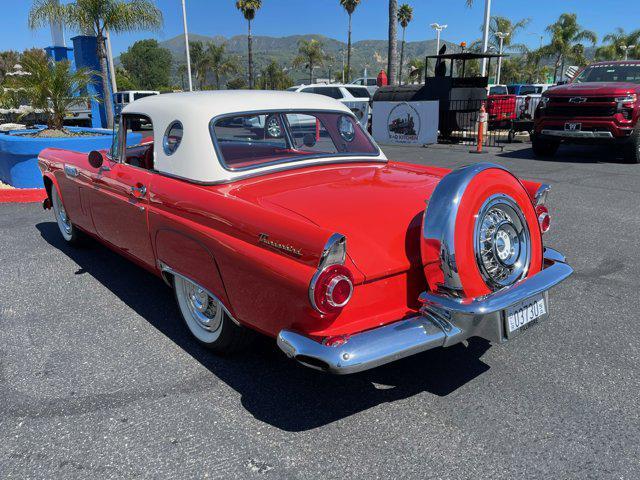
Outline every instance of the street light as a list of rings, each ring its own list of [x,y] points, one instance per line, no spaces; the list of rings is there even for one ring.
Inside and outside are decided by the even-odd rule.
[[[429,25],[431,26],[430,27],[437,31],[437,41],[436,54],[439,54],[440,46],[440,39],[441,31],[447,28],[449,26],[447,25],[441,25],[437,23],[433,23]]]
[[[498,64],[496,78],[496,83],[500,85],[501,72],[501,68],[503,48],[504,39],[510,35],[510,32],[496,32],[495,34],[499,39],[499,49],[498,54],[500,55],[498,58]]]
[[[191,67],[190,51],[189,44],[187,23],[186,10],[185,0],[182,0],[183,22],[184,31],[185,39],[185,43],[187,66],[188,81],[189,87],[189,91],[193,91]]]
[[[637,46],[633,45],[628,46],[626,45],[620,45],[620,49],[623,50],[624,54],[624,59],[625,61],[628,60],[628,51],[633,49]]]

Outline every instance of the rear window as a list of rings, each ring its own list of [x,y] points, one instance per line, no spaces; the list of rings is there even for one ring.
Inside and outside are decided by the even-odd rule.
[[[369,98],[370,95],[368,90],[366,88],[362,87],[346,87],[347,91],[352,95],[357,98]]]
[[[134,93],[134,101],[146,97],[155,95],[155,93]]]
[[[330,97],[335,99],[339,99],[344,98],[339,88],[335,87],[314,87],[312,93],[318,94]]]
[[[364,132],[356,120],[350,115],[340,112],[264,112],[266,113],[232,115],[212,120],[210,127],[212,138],[219,158],[223,166],[230,170],[246,170],[279,163],[292,162],[319,157],[342,156],[376,156],[380,153],[377,147]]]
[[[512,85],[513,86],[507,86],[508,94],[516,94],[517,90],[517,87]]]
[[[530,94],[539,93],[535,90],[537,90],[535,86],[527,85],[523,86],[522,86],[519,93],[521,95],[526,95]]]
[[[508,90],[507,87],[503,86],[492,86],[489,91],[489,95],[504,95],[508,94]]]

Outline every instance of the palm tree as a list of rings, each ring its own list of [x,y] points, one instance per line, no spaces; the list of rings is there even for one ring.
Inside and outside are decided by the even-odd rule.
[[[254,20],[256,12],[262,7],[262,0],[236,0],[236,8],[241,11],[248,24],[248,67],[249,89],[253,89],[253,58],[252,45],[251,22]]]
[[[294,67],[303,66],[309,69],[309,84],[313,83],[313,68],[323,65],[325,61],[331,58],[323,52],[322,46],[323,48],[323,43],[315,39],[307,40],[303,39],[298,42],[298,56],[294,58],[293,63]]]
[[[212,42],[207,45],[206,55],[208,59],[208,67],[213,71],[215,80],[216,89],[220,89],[220,76],[235,73],[239,70],[239,66],[235,58],[227,57],[225,50],[226,50],[226,44],[216,45]]]
[[[398,76],[400,85],[402,84],[403,66],[404,58],[405,38],[405,34],[406,28],[411,21],[413,17],[413,11],[412,7],[407,4],[402,4],[398,11],[398,21],[402,27],[402,38],[400,59]]]
[[[624,58],[624,50],[620,47],[633,47],[636,54],[640,53],[640,29],[627,34],[623,28],[617,28],[615,32],[608,34],[602,40],[609,43],[607,45],[603,45],[596,50],[596,58],[600,60],[615,60],[620,58]]]
[[[352,25],[352,15],[357,6],[359,5],[361,0],[340,0],[340,5],[347,11],[348,15],[348,35],[347,56],[346,79],[347,83],[350,81],[351,61],[352,41],[351,43]]]
[[[293,81],[281,66],[272,58],[270,62],[261,72],[261,76],[258,82],[261,89],[270,90],[283,90],[288,88],[293,85]]]
[[[522,30],[530,23],[531,19],[529,18],[522,19],[514,23],[509,18],[498,16],[492,16],[490,20],[489,31],[489,46],[493,46],[498,52],[500,47],[500,38],[497,34],[500,32],[509,34],[502,41],[504,50],[510,49],[515,50],[524,51],[524,45],[512,43],[518,31]]]
[[[4,80],[6,73],[13,71],[15,65],[19,63],[20,54],[16,51],[8,50],[10,51],[6,51],[0,52],[0,83]]]
[[[33,29],[49,25],[51,21],[60,22],[68,27],[87,34],[95,35],[97,42],[97,54],[100,64],[103,93],[108,128],[112,128],[114,119],[113,102],[110,91],[105,40],[106,31],[114,33],[161,28],[163,21],[162,13],[152,0],[74,0],[70,3],[62,4],[57,0],[33,0],[28,19],[29,28]]]
[[[10,86],[20,90],[33,109],[41,109],[46,115],[47,127],[51,129],[62,130],[64,118],[70,110],[73,104],[84,102],[91,97],[83,95],[91,81],[94,73],[86,69],[79,69],[73,70],[69,61],[54,62],[42,54],[24,54],[21,60],[23,68],[27,75],[12,77]]]
[[[561,75],[564,75],[564,68],[565,60],[572,57],[572,54],[576,53],[576,45],[585,40],[590,42],[593,46],[597,40],[596,34],[592,31],[584,29],[578,23],[576,14],[563,13],[556,22],[548,26],[546,30],[551,34],[551,41],[549,45],[543,47],[543,51],[549,55],[555,56],[554,83],[556,83],[557,78],[558,68],[561,68]]]
[[[397,0],[389,0],[389,21],[388,44],[388,75],[389,85],[395,85],[396,81],[397,50],[397,28],[398,6]]]
[[[210,60],[207,55],[205,45],[200,41],[195,41],[189,43],[189,49],[193,73],[199,85],[199,88],[202,89],[205,83],[210,67]]]

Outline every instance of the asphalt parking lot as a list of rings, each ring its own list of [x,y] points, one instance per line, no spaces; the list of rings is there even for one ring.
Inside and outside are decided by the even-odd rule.
[[[546,242],[566,254],[576,273],[550,294],[552,317],[506,345],[492,346],[482,341],[431,351],[354,376],[334,377],[306,369],[286,359],[273,342],[264,340],[249,353],[231,358],[217,358],[193,341],[182,324],[170,290],[159,280],[96,243],[77,250],[64,245],[51,215],[36,204],[0,204],[0,478],[435,478],[444,479],[481,478],[634,479],[640,477],[640,299],[640,165],[620,164],[607,149],[562,148],[557,159],[537,162],[526,144],[479,156],[468,155],[466,147],[383,147],[389,158],[450,167],[482,160],[503,164],[522,177],[551,183],[552,228]]]

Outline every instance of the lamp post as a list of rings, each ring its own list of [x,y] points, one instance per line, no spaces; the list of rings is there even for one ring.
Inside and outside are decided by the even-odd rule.
[[[496,32],[495,34],[499,39],[499,49],[498,53],[499,53],[497,70],[496,79],[496,84],[500,84],[501,72],[501,68],[503,48],[504,39],[509,36],[510,32]]]
[[[624,45],[620,45],[620,49],[623,50],[624,54],[624,59],[625,61],[628,60],[628,51],[634,49],[635,47],[635,45],[629,45],[631,46]]]
[[[429,26],[435,30],[436,30],[437,41],[436,54],[438,54],[440,49],[440,39],[441,31],[447,28],[449,26],[447,25],[441,25],[437,23],[433,23]]]
[[[489,38],[490,15],[491,5],[491,0],[485,0],[484,20],[483,31],[483,48],[482,52],[486,54],[488,50]],[[483,76],[487,75],[487,58],[482,58],[482,67],[481,71]]]
[[[192,75],[191,68],[190,49],[189,44],[187,23],[186,10],[186,3],[185,5],[186,0],[182,0],[183,23],[185,39],[185,43],[187,66],[187,71],[188,79],[189,91],[193,91]]]

